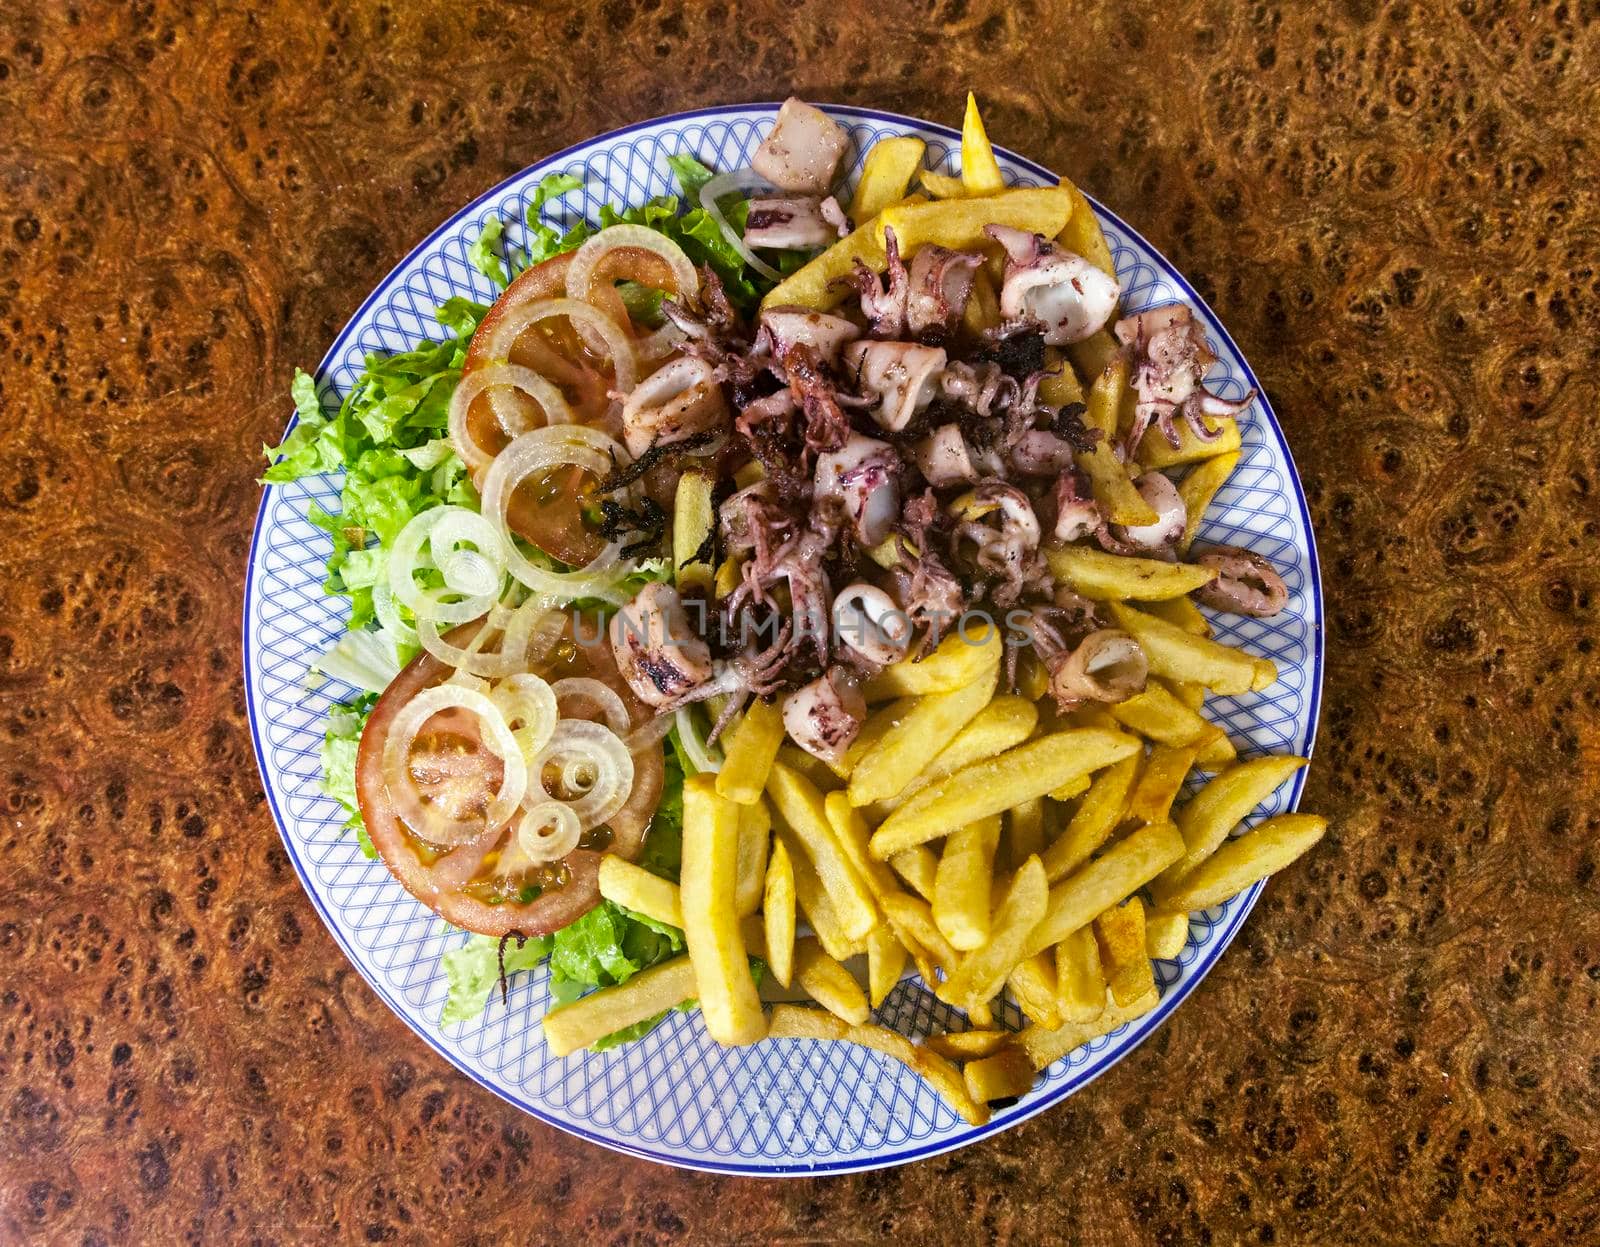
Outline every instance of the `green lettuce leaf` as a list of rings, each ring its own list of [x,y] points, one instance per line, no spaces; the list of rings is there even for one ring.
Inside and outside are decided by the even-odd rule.
[[[499,938],[474,934],[465,944],[444,954],[442,960],[448,983],[448,994],[440,1018],[440,1026],[474,1019],[483,1013],[499,982]],[[519,947],[515,938],[505,943],[504,967],[507,975],[536,967],[550,952],[551,936],[529,939]]]
[[[361,732],[377,699],[376,695],[363,695],[353,702],[330,708],[321,754],[323,775],[320,787],[325,794],[337,800],[347,813],[346,828],[355,831],[364,855],[373,860],[378,856],[367,834],[359,809],[356,791],[356,760]]]
[[[692,200],[696,198],[700,190],[714,176],[714,172],[689,153],[681,153],[666,157],[667,163],[675,175],[684,194]]]
[[[509,279],[503,262],[497,249],[504,231],[504,222],[498,217],[491,217],[478,236],[468,247],[467,257],[470,264],[499,288],[504,290],[509,284]]]

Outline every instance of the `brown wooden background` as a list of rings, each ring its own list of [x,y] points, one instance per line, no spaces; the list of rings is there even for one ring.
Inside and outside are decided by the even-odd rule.
[[[0,1238],[69,1244],[350,1241],[439,1243],[866,1240],[1126,1243],[1571,1242],[1600,1238],[1600,912],[1596,622],[1600,385],[1600,9],[1593,0],[1126,4],[657,2],[12,0],[0,7]],[[526,1119],[450,1071],[376,1001],[321,929],[288,864],[262,798],[240,702],[240,594],[261,446],[283,428],[292,366],[312,363],[381,275],[441,218],[505,175],[572,140],[672,109],[796,93],[956,120],[968,85],[981,91],[995,139],[1080,179],[1178,263],[1223,316],[1269,389],[1303,472],[1323,553],[1328,603],[1327,703],[1307,803],[1336,817],[1336,833],[1270,889],[1238,945],[1154,1041],[1072,1101],[989,1143],[908,1168],[851,1178],[763,1183],[689,1175],[616,1157]]]

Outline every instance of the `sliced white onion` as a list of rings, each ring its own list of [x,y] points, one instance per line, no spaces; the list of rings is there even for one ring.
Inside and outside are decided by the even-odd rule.
[[[559,721],[547,746],[534,758],[530,770],[532,785],[542,788],[546,795],[570,807],[584,831],[603,824],[623,808],[631,794],[634,778],[634,759],[618,735],[605,726],[584,720],[564,719]],[[556,769],[559,787],[575,796],[567,797],[551,792],[545,778],[551,768]]]
[[[388,556],[386,551],[377,577],[372,587],[372,595],[374,614],[384,630],[390,634],[398,644],[411,645],[419,644],[420,640],[417,629],[404,621],[394,603],[388,572]]]
[[[731,227],[716,201],[720,198],[734,192],[748,193],[749,189],[764,189],[766,185],[750,170],[741,170],[714,176],[702,186],[699,195],[701,205],[714,221],[727,241],[749,265],[772,281],[782,281],[782,274],[757,256],[746,244],[740,234]]]
[[[542,410],[545,425],[572,423],[573,415],[565,397],[557,386],[534,370],[510,363],[492,363],[463,376],[452,394],[448,418],[450,444],[469,469],[475,471],[488,464],[491,458],[471,437],[468,416],[473,401],[482,393],[489,390],[491,406],[504,433],[511,438],[527,430],[530,426],[525,409],[495,392],[507,388],[522,392],[534,400]]]
[[[578,817],[569,806],[557,801],[544,801],[527,808],[518,823],[516,839],[517,846],[532,864],[540,864],[561,860],[578,847],[582,832]]]
[[[498,599],[510,543],[490,521],[463,506],[444,506],[420,513],[398,535],[388,557],[390,591],[420,621],[449,624],[463,623],[485,614]],[[445,580],[444,588],[424,589],[416,583],[413,575],[430,567],[440,571]],[[473,546],[481,559],[462,560],[456,556]]]
[[[513,440],[494,460],[484,479],[482,493],[483,513],[505,537],[507,570],[532,591],[565,601],[592,596],[618,606],[629,598],[619,585],[635,568],[633,561],[621,559],[621,543],[610,542],[593,561],[577,571],[559,572],[537,565],[524,556],[512,540],[507,513],[516,488],[533,473],[571,464],[602,478],[615,466],[630,462],[625,447],[603,432],[583,425],[565,425],[530,431]]]
[[[657,744],[669,733],[676,722],[675,714],[662,713],[653,717],[626,736],[624,740],[630,751],[636,753],[641,750]]]
[[[556,695],[550,684],[538,676],[528,673],[519,673],[504,678],[489,696],[503,715],[524,756],[530,763],[550,742],[560,717]]]
[[[601,681],[590,677],[568,677],[557,681],[551,686],[557,703],[562,704],[569,700],[585,700],[601,711],[609,728],[619,736],[628,732],[631,724],[631,717],[622,699],[612,688]],[[576,717],[569,714],[565,717]]]
[[[612,360],[615,390],[626,395],[637,381],[637,365],[633,347],[625,331],[612,318],[590,304],[569,297],[534,301],[510,310],[495,326],[486,345],[489,358],[499,360],[508,359],[514,345],[523,332],[540,320],[565,316],[589,340],[602,344]],[[489,390],[489,400],[503,427],[510,429],[517,418],[516,408],[502,386]]]
[[[676,711],[676,726],[678,730],[679,740],[690,763],[697,772],[719,772],[723,763],[721,749],[708,744],[690,705]]]
[[[583,300],[591,299],[594,275],[605,255],[616,249],[625,248],[647,251],[660,257],[671,270],[680,297],[691,296],[699,290],[699,277],[692,263],[678,244],[657,231],[636,224],[620,224],[604,229],[584,243],[574,255],[567,272],[566,286],[569,296]],[[669,321],[653,333],[634,339],[634,354],[642,361],[659,359],[684,337],[678,327]]]
[[[418,692],[398,713],[390,728],[382,759],[384,780],[401,818],[426,842],[447,846],[461,845],[510,820],[528,788],[528,768],[516,740],[498,707],[483,692],[449,683]],[[479,720],[481,744],[501,759],[503,768],[502,780],[482,819],[452,819],[442,815],[423,800],[410,769],[410,755],[419,731],[435,714],[448,709],[462,709]]]

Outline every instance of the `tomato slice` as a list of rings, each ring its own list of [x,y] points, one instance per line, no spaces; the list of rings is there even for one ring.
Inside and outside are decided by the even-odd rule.
[[[584,844],[558,863],[532,864],[519,856],[511,823],[488,829],[475,839],[453,847],[431,845],[418,838],[399,815],[383,774],[383,752],[395,718],[412,696],[447,679],[452,669],[424,652],[392,681],[374,708],[363,733],[357,759],[357,797],[369,837],[386,866],[406,890],[452,924],[490,936],[548,934],[571,923],[599,902],[598,865],[604,850],[635,860],[641,850],[661,795],[665,771],[661,744],[653,744],[634,752],[635,778],[629,800],[605,828],[586,834]],[[446,710],[425,723],[408,762],[415,781],[430,799],[447,806],[456,818],[481,810],[500,781],[500,760],[482,747],[469,716]],[[552,681],[572,675],[601,679],[621,697],[634,727],[644,724],[654,712],[637,699],[616,669],[602,621],[595,615],[569,616],[563,633],[536,673]],[[479,625],[467,624],[448,635],[451,644],[464,645]]]

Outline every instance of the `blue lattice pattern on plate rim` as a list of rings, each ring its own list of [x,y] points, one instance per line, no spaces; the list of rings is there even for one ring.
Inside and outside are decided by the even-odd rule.
[[[1149,1015],[1075,1050],[1049,1069],[1029,1095],[981,1128],[969,1127],[920,1079],[882,1054],[850,1046],[779,1040],[744,1049],[718,1049],[693,1015],[674,1014],[645,1039],[608,1053],[550,1059],[536,1025],[550,999],[543,970],[526,976],[480,1019],[443,1030],[435,1024],[446,994],[439,956],[463,938],[406,895],[381,864],[363,859],[334,802],[319,792],[319,748],[327,706],[353,693],[336,683],[306,692],[305,664],[342,631],[343,603],[321,593],[326,537],[304,519],[309,502],[337,507],[337,481],[327,477],[270,488],[263,498],[251,551],[244,619],[248,710],[267,794],[292,861],[329,929],[372,987],[420,1036],[470,1077],[537,1117],[606,1146],[681,1166],[759,1174],[858,1170],[935,1154],[1002,1130],[1058,1101],[1103,1071],[1159,1026],[1227,947],[1255,901],[1259,887],[1191,919],[1189,941],[1177,960],[1155,963],[1162,1003]],[[466,260],[467,247],[492,215],[507,221],[506,242],[521,245],[527,208],[540,178],[553,171],[576,173],[586,187],[547,207],[544,219],[562,229],[608,202],[633,203],[674,189],[665,156],[689,149],[720,170],[743,166],[769,127],[775,106],[751,105],[658,119],[575,146],[497,186],[434,231],[375,290],[332,346],[317,375],[328,402],[349,390],[368,352],[393,352],[440,334],[432,309],[453,293],[489,301],[495,292]],[[1275,659],[1281,680],[1264,693],[1207,703],[1242,752],[1311,752],[1321,679],[1321,592],[1308,513],[1287,446],[1263,397],[1242,419],[1241,461],[1201,528],[1201,541],[1246,545],[1271,557],[1291,589],[1290,607],[1273,621],[1213,616],[1218,637]],[[1181,276],[1128,226],[1096,205],[1116,262],[1128,311],[1182,299],[1196,307],[1219,360],[1208,384],[1227,398],[1260,387],[1225,330]],[[954,170],[960,136],[945,128],[868,110],[830,109],[851,132],[855,175],[866,147],[879,138],[911,132],[929,142],[929,163]],[[886,999],[877,1019],[915,1038],[964,1022],[916,981],[907,979]],[[1012,185],[1053,184],[1050,171],[1001,151],[1001,168]],[[1299,776],[1251,821],[1294,807],[1304,780]],[[1021,1016],[1008,1001],[1002,1018],[1015,1027]]]

